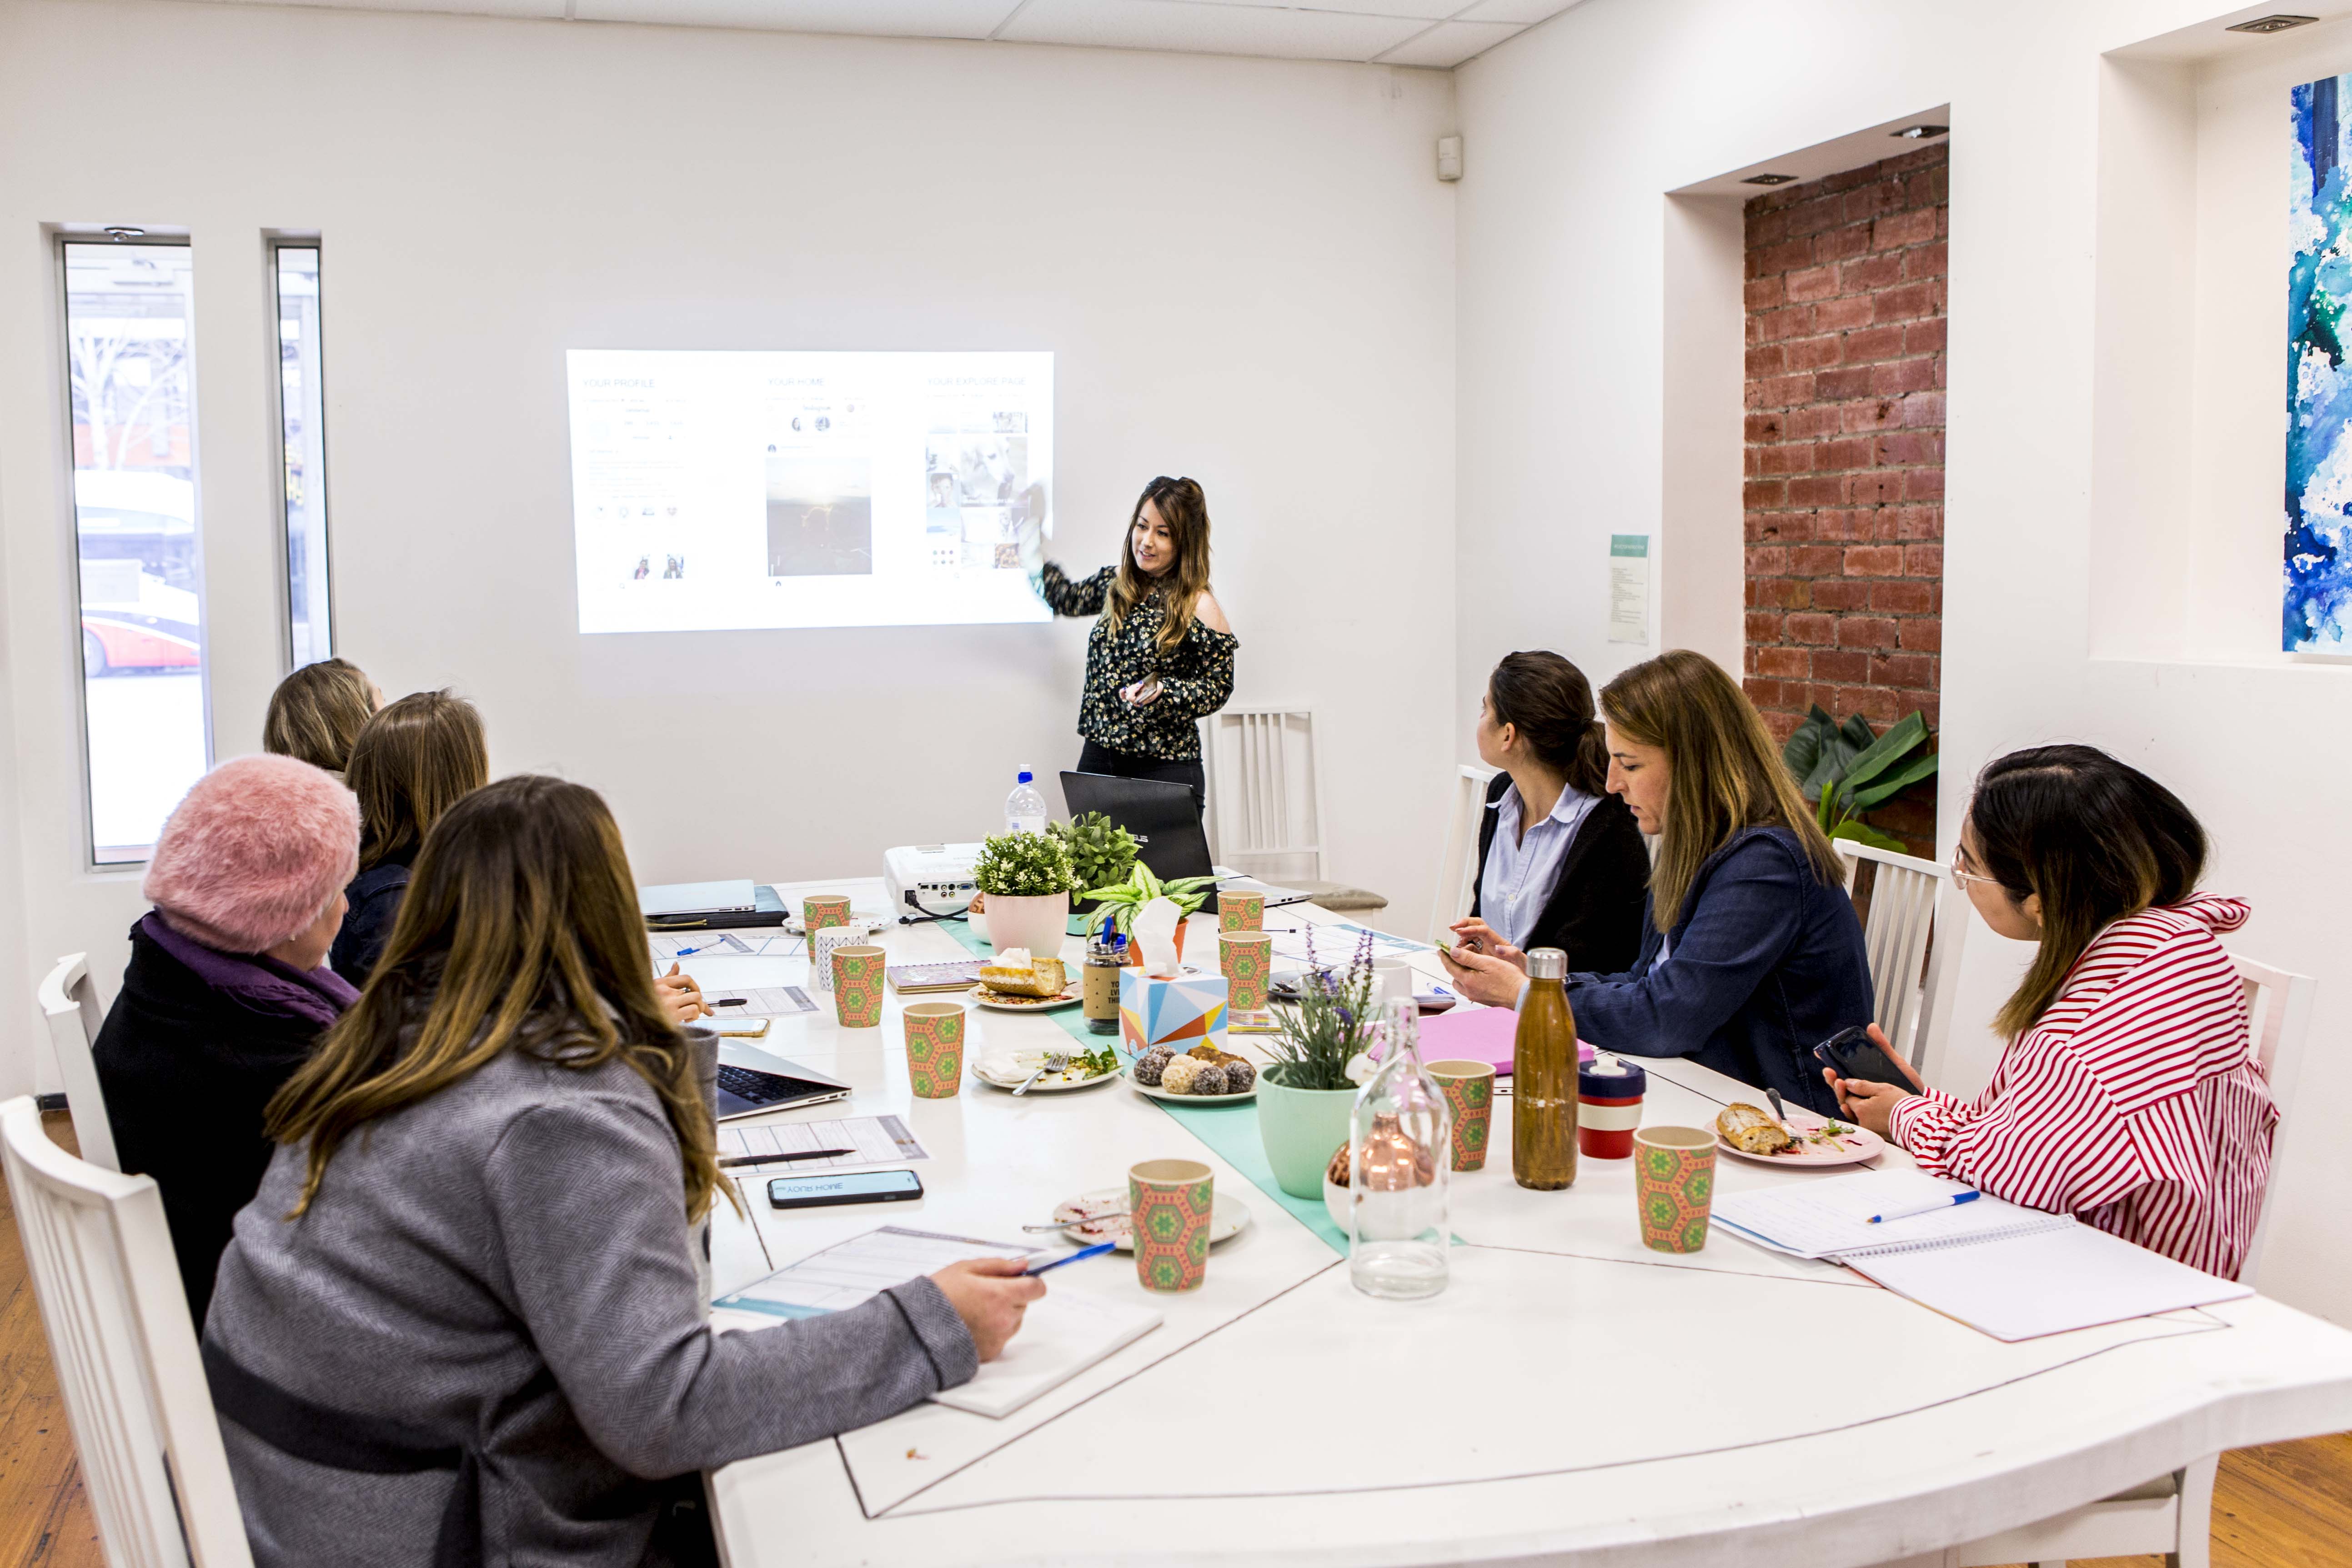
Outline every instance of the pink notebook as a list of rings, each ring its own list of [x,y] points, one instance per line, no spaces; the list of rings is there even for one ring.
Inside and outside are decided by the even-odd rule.
[[[1517,1015],[1514,1009],[1500,1007],[1459,1008],[1421,1020],[1418,1048],[1424,1063],[1445,1059],[1482,1061],[1494,1064],[1499,1077],[1512,1074]],[[1595,1048],[1588,1042],[1579,1041],[1580,1062],[1592,1060]]]

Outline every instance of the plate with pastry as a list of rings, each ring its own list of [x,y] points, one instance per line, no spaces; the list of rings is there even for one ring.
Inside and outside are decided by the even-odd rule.
[[[1887,1145],[1878,1135],[1851,1123],[1824,1118],[1805,1110],[1791,1110],[1784,1123],[1761,1108],[1742,1102],[1727,1106],[1716,1119],[1716,1139],[1717,1149],[1759,1163],[1784,1166],[1822,1167],[1857,1164],[1875,1158]]]
[[[1152,1047],[1128,1066],[1128,1077],[1139,1092],[1155,1100],[1178,1103],[1233,1103],[1255,1100],[1256,1093],[1256,1065],[1243,1058],[1204,1043],[1180,1055],[1165,1045]]]
[[[1121,1251],[1133,1251],[1132,1225],[1127,1212],[1129,1195],[1125,1185],[1093,1190],[1065,1201],[1055,1209],[1053,1218],[1068,1221],[1062,1233],[1071,1240],[1089,1245],[1110,1241]],[[1213,1195],[1209,1237],[1211,1245],[1223,1242],[1248,1226],[1252,1213],[1240,1198],[1221,1193]]]
[[[1013,949],[978,968],[978,988],[970,994],[979,1006],[1007,1011],[1050,1011],[1082,1000],[1082,988],[1070,978],[1066,964],[1057,957],[1033,958],[1025,950]]]

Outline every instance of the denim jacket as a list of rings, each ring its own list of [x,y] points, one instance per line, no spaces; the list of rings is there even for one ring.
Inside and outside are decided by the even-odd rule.
[[[1626,974],[1570,974],[1570,997],[1580,1036],[1601,1048],[1634,1057],[1692,1057],[1703,1065],[1829,1116],[1838,1110],[1811,1048],[1843,1027],[1873,1021],[1874,997],[1861,924],[1843,889],[1820,881],[1795,835],[1783,827],[1744,828],[1703,863],[1686,897],[1665,963],[1657,961],[1662,940],[1646,908],[1641,954]]]

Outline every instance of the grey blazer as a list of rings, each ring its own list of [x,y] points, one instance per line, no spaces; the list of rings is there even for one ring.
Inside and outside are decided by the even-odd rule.
[[[919,1279],[850,1311],[722,1337],[710,1330],[684,1205],[678,1147],[653,1091],[622,1063],[579,1073],[507,1052],[463,1082],[376,1121],[341,1146],[307,1215],[289,1222],[305,1170],[305,1146],[279,1147],[255,1201],[237,1215],[204,1331],[216,1350],[290,1395],[341,1412],[393,1418],[478,1456],[483,1562],[635,1566],[645,1554],[655,1514],[641,1483],[818,1439],[886,1417],[977,1372],[973,1342],[937,1286]],[[222,1428],[256,1562],[262,1568],[424,1568],[455,1481],[447,1470],[380,1476],[337,1469],[278,1450],[226,1419]],[[715,1038],[697,1030],[707,1079],[715,1068]]]

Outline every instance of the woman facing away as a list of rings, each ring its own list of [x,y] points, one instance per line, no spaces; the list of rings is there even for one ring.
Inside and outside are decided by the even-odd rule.
[[[362,728],[350,751],[346,780],[361,804],[362,828],[358,873],[345,891],[351,907],[330,955],[334,969],[355,986],[363,985],[387,939],[424,838],[435,823],[462,797],[489,782],[486,735],[480,714],[472,703],[444,689],[409,694],[382,708]]]
[[[1500,771],[1488,786],[1478,843],[1478,874],[1469,917],[1451,928],[1471,952],[1561,948],[1572,967],[1599,973],[1627,971],[1639,956],[1650,862],[1640,829],[1627,805],[1607,789],[1608,752],[1603,727],[1597,718],[1589,682],[1575,664],[1551,652],[1513,652],[1497,663],[1482,700],[1475,741],[1482,762]]]
[[[970,1262],[887,1289],[856,1309],[749,1332],[717,1335],[708,1324],[691,1234],[725,1186],[714,1155],[715,1037],[677,1026],[655,999],[633,880],[615,824],[593,790],[541,776],[491,784],[457,803],[427,835],[389,942],[363,998],[270,1107],[278,1149],[257,1198],[239,1215],[204,1333],[206,1369],[257,1564],[420,1568],[457,1562],[623,1565],[712,1561],[698,1471],[868,1424],[968,1379],[1009,1340],[1043,1289],[1017,1259]]]
[[[1090,635],[1078,730],[1084,742],[1076,768],[1081,772],[1185,784],[1201,805],[1206,798],[1197,721],[1221,709],[1232,695],[1237,641],[1210,587],[1210,523],[1202,487],[1188,477],[1150,480],[1135,505],[1119,563],[1075,583],[1051,560],[1034,565],[1033,584],[1059,616],[1099,616]],[[1024,542],[1024,553],[1036,552],[1034,534]]]
[[[1640,955],[1625,973],[1571,973],[1569,994],[1580,1037],[1607,1050],[1643,1057],[1688,1056],[1706,1066],[1829,1115],[1838,1107],[1811,1058],[1811,1047],[1845,1027],[1871,1021],[1874,1001],[1862,929],[1844,889],[1840,862],[1786,771],[1761,719],[1729,676],[1697,652],[1675,649],[1621,673],[1600,694],[1610,753],[1608,788],[1623,799],[1642,831],[1659,839]],[[1449,967],[1475,1000],[1508,1003],[1524,984],[1525,953],[1510,947],[1448,958]]]
[[[1897,1057],[1910,1088],[1825,1075],[1849,1117],[1900,1143],[1926,1169],[2024,1205],[2064,1213],[2202,1270],[2234,1279],[2243,1265],[2261,1212],[2278,1113],[2252,1048],[2243,986],[2218,935],[2240,928],[2250,913],[2244,900],[2195,892],[2208,850],[2202,828],[2175,795],[2137,770],[2090,746],[2055,745],[2011,753],[1980,773],[1952,871],[1979,913],[1999,935],[2040,944],[2032,966],[1994,1021],[2007,1043],[1985,1092],[1970,1103],[1926,1087]]]
[[[283,679],[274,690],[265,718],[264,750],[270,753],[292,757],[340,776],[345,769],[353,744],[362,728],[383,704],[382,691],[355,666],[341,658],[328,658],[301,667]]]

